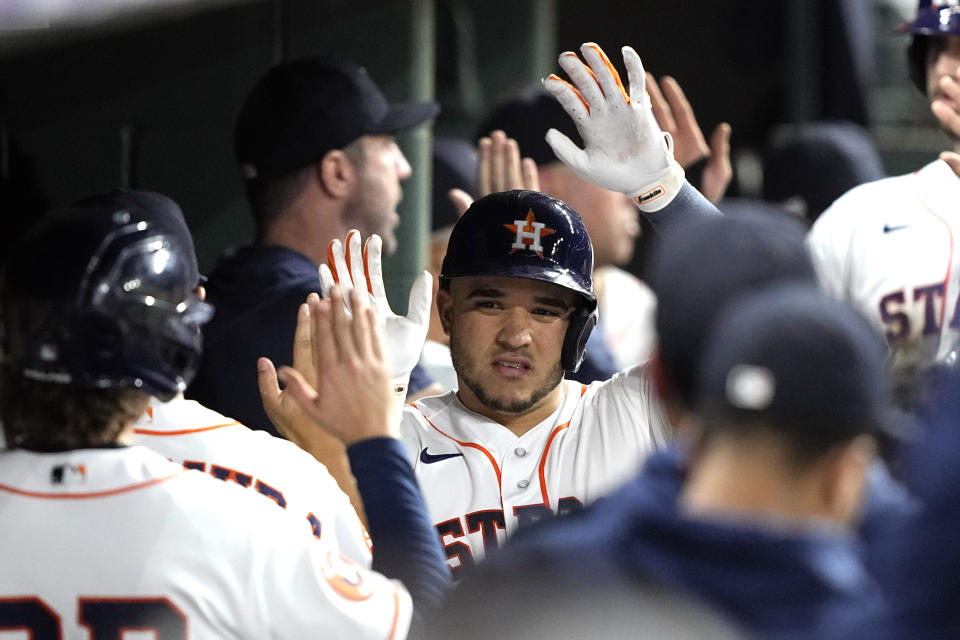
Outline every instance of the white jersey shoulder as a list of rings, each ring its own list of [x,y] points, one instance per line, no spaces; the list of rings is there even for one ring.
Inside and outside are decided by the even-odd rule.
[[[809,245],[818,276],[828,292],[853,304],[885,335],[891,347],[892,365],[895,371],[912,370],[955,359],[960,322],[957,306],[960,287],[960,181],[946,164],[938,160],[911,174],[888,178],[856,187],[836,201],[815,223],[809,235]]]
[[[671,430],[641,366],[620,372],[609,380],[586,386],[574,381],[564,381],[564,399],[555,413],[519,438],[503,426],[462,406],[454,392],[421,400],[405,407],[400,431],[430,512],[455,573],[504,541],[516,528],[551,515],[580,509],[625,481],[649,453],[666,444]]]
[[[312,533],[359,564],[369,567],[371,562],[369,539],[350,501],[323,465],[294,444],[261,431],[255,431],[196,402],[180,397],[166,403],[153,399],[147,412],[135,425],[135,441],[189,468],[205,472],[219,479],[235,483],[263,496],[277,506],[298,516]]]
[[[170,461],[142,446],[108,449],[89,449],[58,453],[37,453],[18,450],[0,452],[0,509],[8,526],[0,528],[0,599],[4,604],[4,626],[26,630],[28,637],[61,637],[71,639],[118,638],[122,628],[136,628],[159,638],[301,638],[318,636],[378,638],[405,636],[411,613],[410,597],[401,585],[355,564],[309,534],[298,519],[232,483],[224,483]]]
[[[595,281],[603,281],[603,294],[598,299],[598,309],[600,321],[598,328],[602,329],[604,342],[608,347],[618,368],[623,369],[648,360],[655,343],[655,319],[656,299],[651,289],[639,278],[615,266],[605,266],[596,269],[594,275]]]

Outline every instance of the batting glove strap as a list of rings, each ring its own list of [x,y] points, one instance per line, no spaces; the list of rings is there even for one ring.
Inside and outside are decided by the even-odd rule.
[[[393,377],[391,381],[395,409],[396,415],[401,416],[403,408],[406,403],[406,397],[409,384],[410,373]]]

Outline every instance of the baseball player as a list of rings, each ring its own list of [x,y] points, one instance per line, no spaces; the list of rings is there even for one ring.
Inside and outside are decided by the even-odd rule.
[[[313,535],[361,566],[370,568],[371,552],[369,537],[349,499],[323,465],[295,444],[260,431],[253,430],[180,395],[166,403],[152,398],[147,410],[135,425],[133,443],[145,446],[190,469],[196,469],[222,481],[233,482],[265,498],[278,507],[298,516]]]
[[[939,159],[913,173],[859,186],[838,199],[818,220],[811,230],[809,241],[817,272],[828,292],[851,301],[886,336],[891,348],[891,363],[905,405],[917,403],[918,383],[925,371],[936,365],[952,366],[956,363],[960,321],[957,309],[960,284],[960,222],[955,215],[960,198],[960,181],[948,164]],[[908,27],[913,39],[908,52],[911,80],[930,100],[934,112],[957,103],[940,89],[960,68],[960,3],[955,0],[920,0],[916,19]]]
[[[295,445],[261,431],[256,431],[178,394],[167,403],[152,397],[149,407],[135,425],[134,444],[141,444],[188,468],[197,469],[221,480],[234,482],[266,498],[278,507],[299,515],[312,534],[360,565],[370,568],[369,538],[350,501],[325,468],[311,456]],[[197,286],[198,295],[203,295],[192,239],[180,208],[173,200],[159,193],[116,189],[107,193],[89,197],[81,201],[82,206],[99,206],[125,210],[146,221],[152,221],[178,238],[186,249],[188,276]],[[295,351],[304,341],[294,339],[294,358],[308,360],[313,356]],[[303,336],[310,328],[302,320],[297,326],[298,336]],[[281,410],[284,403],[274,402],[270,409]]]
[[[855,520],[868,466],[875,452],[872,436],[887,423],[889,411],[883,343],[854,310],[808,285],[779,284],[732,302],[719,314],[699,368],[698,405],[705,435],[694,453],[675,448],[653,454],[636,477],[580,515],[520,534],[463,581],[431,629],[435,638],[448,637],[454,629],[465,629],[465,638],[479,638],[483,620],[495,612],[516,628],[537,630],[538,624],[551,625],[554,614],[578,624],[567,608],[573,602],[583,617],[596,615],[586,605],[595,591],[628,594],[617,599],[629,613],[631,595],[641,592],[633,606],[644,606],[642,587],[647,582],[682,591],[714,607],[744,627],[750,638],[842,638],[875,619],[883,604],[878,587],[865,570],[859,547],[848,529]],[[616,620],[620,612],[597,602],[606,617]],[[536,593],[538,606],[530,607],[529,593]]]
[[[376,638],[405,637],[413,608],[436,606],[449,575],[395,430],[389,382],[371,313],[356,295],[352,319],[342,314],[340,291],[330,292],[337,307],[316,310],[317,340],[331,357],[322,364],[347,384],[320,388],[330,432],[345,444],[367,506],[389,517],[389,527],[374,521],[373,540],[385,540],[374,560],[407,586],[355,564],[310,534],[299,513],[290,513],[235,482],[222,482],[132,443],[134,424],[152,396],[167,402],[186,386],[197,366],[200,348],[199,328],[212,311],[195,293],[195,272],[187,265],[189,252],[178,236],[126,207],[85,205],[53,217],[19,243],[3,274],[3,425],[9,449],[0,454],[0,511],[8,525],[0,535],[0,631],[14,631],[35,638],[116,638],[132,628],[159,638],[301,638],[322,635]],[[57,269],[49,268],[48,255],[57,255]],[[355,416],[354,407],[364,406],[368,412]]]
[[[632,367],[605,381],[587,386],[562,379],[565,371],[575,371],[582,359],[586,340],[596,321],[592,275],[593,251],[579,215],[563,203],[536,192],[516,191],[488,195],[474,202],[453,229],[441,272],[437,306],[444,330],[448,332],[460,390],[420,401],[403,408],[401,435],[455,576],[522,526],[552,514],[575,511],[623,482],[649,452],[666,444],[671,428],[654,397],[644,364]],[[554,130],[547,135],[558,155],[583,176],[629,195],[662,228],[697,215],[717,215],[716,210],[687,183],[653,117],[644,90],[644,73],[638,56],[629,46],[622,49],[632,89],[629,97],[612,65],[596,44],[585,44],[581,49],[589,67],[571,52],[559,58],[577,88],[553,77],[545,83],[576,120],[587,149],[581,150]],[[344,243],[330,243],[331,266],[321,265],[321,287],[367,285],[386,313],[387,354],[412,339],[397,339],[380,277],[379,241],[374,235],[361,251],[359,233],[351,232]],[[430,301],[413,292],[407,322],[425,326]],[[395,370],[410,369],[399,361],[391,365]],[[420,349],[411,349],[415,363]]]

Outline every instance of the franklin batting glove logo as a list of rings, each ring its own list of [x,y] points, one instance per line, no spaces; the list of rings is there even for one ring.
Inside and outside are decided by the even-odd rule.
[[[543,258],[543,247],[540,241],[543,236],[553,234],[556,230],[545,227],[544,223],[536,222],[532,210],[528,210],[525,220],[514,220],[514,224],[504,224],[503,226],[516,234],[515,240],[511,246],[510,254],[514,254],[516,251],[525,249],[535,251],[540,258]]]

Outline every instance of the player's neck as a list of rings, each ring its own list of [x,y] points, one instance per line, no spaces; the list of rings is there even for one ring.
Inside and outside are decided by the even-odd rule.
[[[562,381],[535,405],[523,413],[512,413],[495,410],[485,404],[465,386],[461,384],[457,394],[459,400],[467,409],[484,416],[508,429],[519,437],[523,435],[546,419],[558,409],[563,399],[564,387]]]
[[[815,473],[785,473],[782,460],[777,456],[772,456],[764,443],[759,443],[755,450],[751,448],[751,443],[739,438],[732,446],[713,447],[695,456],[680,501],[682,510],[698,517],[771,522],[790,527],[804,528],[832,521],[839,527],[843,524],[836,520],[821,498],[820,483]]]
[[[341,215],[339,211],[325,207],[323,203],[318,203],[312,198],[302,195],[272,221],[263,232],[258,241],[261,245],[286,247],[304,255],[317,264],[327,261],[327,246],[331,239],[345,237],[347,229],[341,224]]]

